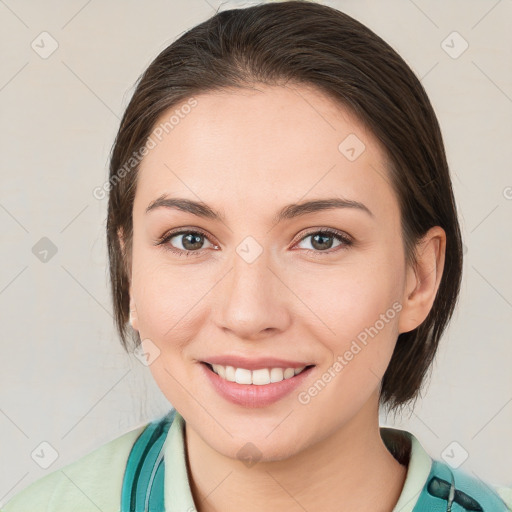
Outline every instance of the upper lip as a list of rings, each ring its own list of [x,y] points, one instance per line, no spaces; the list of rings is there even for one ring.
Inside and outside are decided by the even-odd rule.
[[[229,366],[251,370],[266,368],[300,368],[311,365],[313,364],[309,362],[302,362],[270,357],[260,357],[256,358],[231,355],[220,355],[208,357],[201,362],[203,362],[225,366]]]

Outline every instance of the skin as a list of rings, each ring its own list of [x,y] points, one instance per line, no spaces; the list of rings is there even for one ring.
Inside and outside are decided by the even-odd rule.
[[[354,511],[392,511],[402,490],[407,468],[397,462],[385,446],[379,434],[378,400],[381,380],[391,357],[399,333],[415,329],[427,316],[435,297],[443,270],[446,235],[439,226],[432,228],[418,246],[418,265],[414,268],[406,266],[398,202],[390,183],[380,144],[348,110],[306,85],[257,87],[197,95],[198,105],[146,155],[141,164],[133,210],[134,227],[130,293],[133,328],[159,348],[160,354],[148,367],[164,395],[184,417],[189,478],[196,507],[200,512],[245,510],[332,511],[342,509]],[[314,371],[300,388],[272,405],[261,408],[247,408],[227,402],[208,383],[199,362],[216,353],[256,356],[264,355],[314,363]],[[298,401],[297,394],[306,390],[347,351],[358,334],[374,324],[396,301],[402,308],[307,405]],[[373,217],[355,208],[330,209],[274,224],[273,217],[283,205],[336,196],[362,202],[371,210]],[[145,207],[162,194],[202,201],[225,215],[224,223],[174,209],[158,208],[146,214]],[[201,229],[208,235],[193,255],[180,257],[154,242],[175,228]],[[313,235],[327,226],[352,236],[353,244],[346,247],[334,237],[326,250],[313,245]],[[337,147],[350,134],[355,134],[366,146],[360,157],[351,162]],[[249,265],[235,249],[249,235],[264,249],[261,255]],[[261,458],[254,466],[245,465],[236,454],[249,441],[258,448]],[[178,249],[191,248],[182,234],[166,243]]]

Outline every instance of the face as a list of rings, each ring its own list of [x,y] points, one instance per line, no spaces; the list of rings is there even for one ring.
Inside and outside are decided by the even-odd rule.
[[[197,104],[148,152],[141,164],[133,210],[132,276],[130,294],[134,325],[151,357],[150,370],[162,392],[209,447],[233,458],[247,441],[253,442],[265,460],[279,460],[297,453],[361,418],[370,418],[376,410],[380,381],[388,365],[400,328],[400,309],[406,283],[406,270],[398,204],[384,164],[384,154],[373,136],[348,111],[316,90],[304,86],[259,87],[253,90],[224,91],[196,96]],[[205,366],[208,360],[247,370],[235,371],[236,379],[283,378],[275,368],[307,368],[293,377],[269,384],[231,384]],[[203,209],[166,205],[156,206],[154,201],[163,197],[202,203]],[[327,209],[324,200],[339,200]],[[179,106],[161,117],[166,121]],[[310,208],[291,206],[311,202]],[[264,371],[247,373],[252,368]]]

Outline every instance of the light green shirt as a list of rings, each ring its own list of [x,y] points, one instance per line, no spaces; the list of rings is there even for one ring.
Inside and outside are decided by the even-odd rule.
[[[145,425],[125,434],[103,445],[89,454],[66,466],[49,474],[33,483],[16,495],[2,508],[2,512],[119,512],[122,484],[127,460],[133,444],[145,427]],[[196,512],[188,478],[184,434],[184,419],[176,410],[176,415],[167,435],[164,445],[165,472],[164,493],[166,512]],[[387,438],[392,434],[410,439],[411,448],[406,480],[398,501],[392,512],[412,512],[431,469],[432,459],[424,449],[414,435],[407,431],[386,427],[380,427],[381,435],[389,450],[393,449]],[[512,488],[494,487],[512,512]]]

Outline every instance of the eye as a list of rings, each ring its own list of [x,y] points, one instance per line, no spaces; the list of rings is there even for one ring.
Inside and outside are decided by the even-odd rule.
[[[157,245],[161,245],[168,250],[180,256],[188,256],[194,254],[201,253],[204,248],[202,247],[206,240],[213,247],[218,247],[211,243],[206,235],[200,231],[184,230],[175,232],[172,232],[165,235],[155,244]]]
[[[300,243],[310,238],[310,245],[312,249],[306,247],[305,249],[310,252],[317,253],[330,253],[347,248],[353,244],[352,240],[348,235],[333,229],[325,228],[320,230],[314,231],[301,238]],[[330,250],[333,246],[335,240],[341,243],[334,245],[335,250]]]
[[[189,256],[201,254],[204,249],[203,244],[206,242],[210,244],[210,247],[218,249],[217,245],[211,243],[206,234],[200,231],[194,230],[181,230],[168,233],[158,240],[155,245],[162,246],[166,249],[180,256]],[[345,249],[353,244],[352,239],[347,235],[339,231],[329,228],[323,228],[323,229],[312,231],[301,238],[298,245],[309,238],[311,239],[310,246],[313,248],[301,248],[316,255],[323,253],[330,254],[339,250]],[[339,241],[338,245],[334,245],[335,240]],[[328,250],[334,247],[334,250]]]

